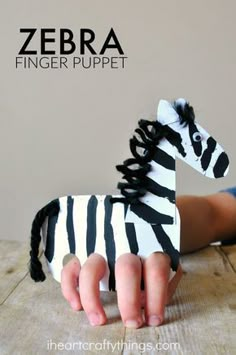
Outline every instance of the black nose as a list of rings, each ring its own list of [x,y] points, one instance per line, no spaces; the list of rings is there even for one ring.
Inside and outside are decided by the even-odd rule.
[[[225,172],[227,169],[229,165],[229,160],[227,154],[224,152],[222,152],[219,156],[217,160],[213,169],[213,171],[215,178],[219,178],[224,176]]]

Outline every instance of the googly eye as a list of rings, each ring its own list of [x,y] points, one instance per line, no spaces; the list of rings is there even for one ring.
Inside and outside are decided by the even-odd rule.
[[[201,133],[199,132],[195,132],[193,135],[193,139],[195,142],[199,142],[202,141],[203,137]]]

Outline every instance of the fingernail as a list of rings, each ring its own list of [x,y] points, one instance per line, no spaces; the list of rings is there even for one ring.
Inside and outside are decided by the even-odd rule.
[[[153,326],[157,326],[161,324],[162,322],[162,318],[156,315],[151,315],[150,317],[149,315],[148,322],[147,321],[148,325]]]
[[[125,326],[128,328],[139,328],[137,327],[141,326],[142,322],[141,320],[136,320],[132,319],[134,320],[126,320],[125,322]]]
[[[99,314],[97,313],[90,313],[88,316],[90,323],[93,326],[100,325],[101,323],[101,318]]]

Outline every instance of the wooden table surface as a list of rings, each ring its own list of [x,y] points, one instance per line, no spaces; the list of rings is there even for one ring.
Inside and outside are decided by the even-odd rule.
[[[177,290],[172,303],[166,309],[166,319],[164,324],[158,327],[152,327],[144,326],[139,330],[127,329],[122,325],[116,303],[116,292],[103,292],[101,296],[109,320],[107,325],[91,328],[83,311],[74,313],[63,298],[60,291],[60,286],[48,273],[46,282],[36,284],[31,279],[27,270],[28,254],[28,247],[27,243],[0,241],[0,258],[1,262],[0,275],[0,354],[95,354],[208,354],[236,354],[236,246],[221,247],[217,246],[211,246],[196,253],[181,257],[184,271],[184,275]]]

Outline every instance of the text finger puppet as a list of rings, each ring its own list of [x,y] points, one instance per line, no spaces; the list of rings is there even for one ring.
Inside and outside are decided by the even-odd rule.
[[[38,212],[32,224],[30,260],[30,275],[36,281],[44,281],[45,277],[41,263],[38,258],[39,246],[42,232],[44,252],[50,270],[54,278],[60,282],[64,256],[70,253],[78,257],[82,266],[91,253],[98,253],[106,259],[108,265],[106,273],[100,283],[100,290],[115,290],[115,283],[114,268],[117,258],[124,253],[130,252],[145,259],[153,252],[165,252],[171,257],[171,270],[176,271],[179,263],[180,235],[180,218],[176,203],[175,158],[180,158],[205,176],[212,178],[224,177],[228,173],[229,160],[222,148],[195,120],[193,108],[183,99],[178,99],[173,103],[163,100],[159,102],[156,121],[140,120],[134,136],[130,141],[130,147],[133,157],[116,167],[123,175],[124,182],[117,184],[122,194],[118,196],[104,195],[86,195],[61,197],[51,202]]]

